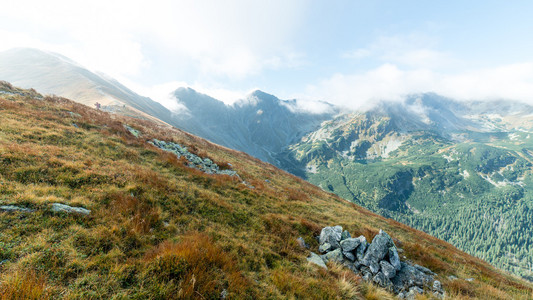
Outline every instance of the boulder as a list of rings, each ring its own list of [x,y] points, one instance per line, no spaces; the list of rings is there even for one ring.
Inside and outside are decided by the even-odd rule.
[[[358,239],[360,238],[346,238],[348,239],[341,240],[340,245],[342,249],[342,250],[347,252],[355,250],[360,244],[362,242]]]
[[[422,287],[427,286],[433,281],[433,277],[422,272],[413,266],[408,264],[404,262],[401,262],[401,268],[391,280],[394,285],[394,291],[397,293],[403,290],[407,290],[414,286]]]
[[[392,283],[383,272],[378,272],[372,279],[373,282],[384,288],[390,289],[392,287]]]
[[[318,266],[323,268],[327,270],[327,266],[326,265],[320,256],[313,252],[312,251],[310,255],[307,259],[307,261]]]
[[[333,250],[333,248],[330,244],[326,242],[326,243],[320,245],[319,248],[319,252],[321,253],[330,252],[328,251]]]
[[[395,246],[393,242],[391,237],[386,233],[384,231],[380,230],[379,234],[375,236],[368,248],[362,261],[362,263],[370,267],[371,264],[376,264],[384,258],[388,253],[390,248]]]
[[[362,261],[364,258],[366,251],[368,247],[368,244],[365,237],[364,236],[360,236],[359,239],[361,242],[359,246],[357,247],[356,252],[356,256],[357,260]]]
[[[398,252],[396,248],[397,247],[390,247],[388,252],[389,260],[392,266],[398,271],[401,269],[401,263]]]
[[[342,253],[340,249],[336,249],[332,251],[320,256],[325,263],[327,263],[331,261],[339,263],[342,263],[344,259]]]
[[[323,228],[320,234],[319,240],[319,244],[321,245],[325,243],[329,243],[332,247],[332,249],[335,249],[340,248],[340,243],[342,235],[342,231],[343,231],[341,226],[336,226],[332,227],[327,227]]]
[[[419,294],[423,294],[424,291],[420,288],[416,286],[410,288],[408,293],[405,295],[405,299],[411,300],[415,300],[417,295]]]
[[[344,230],[341,235],[341,241],[346,239],[351,238],[351,237],[350,233],[346,230]]]
[[[415,264],[414,267],[418,270],[428,275],[437,275],[429,269],[425,267],[421,266],[417,264]]]
[[[53,203],[52,206],[51,210],[54,212],[76,213],[81,214],[88,215],[92,212],[89,210],[84,208],[78,207],[72,207],[68,205],[57,203]]]
[[[0,206],[0,210],[2,211],[13,212],[15,211],[24,212],[30,213],[28,212],[33,212],[34,210],[27,208],[17,206],[13,205],[2,205],[4,206]]]
[[[352,252],[342,251],[343,256],[347,258],[349,260],[353,262],[354,260],[355,262],[355,256]]]
[[[432,285],[433,291],[442,291],[442,286],[440,281],[436,280],[433,283],[433,287]]]
[[[390,279],[391,278],[393,278],[396,274],[396,269],[388,262],[384,260],[383,259],[380,263],[381,270],[386,277]]]

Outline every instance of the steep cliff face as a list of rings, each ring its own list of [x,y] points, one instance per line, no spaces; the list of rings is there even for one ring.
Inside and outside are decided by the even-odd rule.
[[[319,127],[321,122],[332,117],[336,110],[332,105],[324,104],[328,111],[321,113],[312,113],[301,109],[295,100],[281,100],[272,95],[259,91],[255,91],[245,98],[231,105],[227,105],[220,101],[197,92],[189,88],[180,88],[174,92],[176,100],[184,109],[174,114],[175,122],[177,127],[198,135],[224,146],[246,152],[258,158],[279,166],[280,162],[277,156],[289,145],[296,142],[303,136]]]

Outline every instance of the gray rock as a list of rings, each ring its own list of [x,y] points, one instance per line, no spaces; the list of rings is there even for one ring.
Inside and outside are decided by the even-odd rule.
[[[300,236],[297,240],[298,243],[301,248],[309,249],[309,247],[306,243],[304,239],[301,237]]]
[[[408,293],[406,295],[405,299],[411,300],[415,300],[416,299],[416,295],[421,294],[424,292],[420,287],[415,286],[410,288]]]
[[[472,282],[476,279],[472,278],[466,278],[468,279],[464,279],[469,282]]]
[[[353,262],[354,260],[355,262],[355,256],[352,252],[342,251],[342,253],[344,256],[345,257],[349,260]]]
[[[383,272],[378,272],[372,279],[372,281],[382,287],[387,288],[391,288],[392,286],[392,282],[385,276]]]
[[[363,236],[359,237],[359,238],[361,242],[359,246],[357,247],[356,252],[356,256],[357,260],[361,261],[364,259],[365,253],[368,247],[368,243],[366,242],[366,238]]]
[[[362,263],[368,266],[371,264],[376,264],[384,258],[388,253],[390,247],[395,247],[391,237],[386,233],[384,231],[380,230],[379,234],[375,236],[368,248],[362,261]]]
[[[448,279],[453,281],[454,280],[458,279],[459,278],[453,275],[449,275],[448,278]]]
[[[420,271],[426,274],[431,275],[437,275],[429,269],[425,267],[421,266],[417,264],[415,264],[414,267]]]
[[[311,252],[309,258],[308,256],[307,261],[318,266],[323,268],[327,270],[327,266],[326,265],[320,256],[313,252]]]
[[[330,244],[326,242],[326,243],[320,245],[318,250],[319,250],[320,253],[330,252],[328,251],[333,250],[333,248]]]
[[[340,245],[343,251],[347,251],[346,252],[355,250],[360,244],[362,242],[357,238],[346,238],[348,239],[341,240]]]
[[[391,278],[393,278],[396,274],[396,269],[388,262],[384,260],[383,259],[380,263],[381,270],[386,277],[390,279]]]
[[[442,291],[442,286],[440,281],[436,280],[435,280],[432,287],[433,291],[438,291],[438,292]]]
[[[434,292],[433,295],[435,298],[440,299],[444,299],[445,297],[443,292]]]
[[[346,239],[351,238],[351,237],[350,233],[346,230],[344,230],[341,235],[341,241]]]
[[[57,203],[53,203],[52,206],[51,210],[54,212],[76,213],[87,215],[88,215],[92,212],[89,210],[84,208],[78,207],[72,207],[68,205]]]
[[[327,263],[331,261],[333,262],[342,263],[344,259],[342,253],[340,249],[336,249],[332,251],[320,256],[325,263]]]
[[[396,247],[390,247],[388,252],[389,260],[392,266],[398,271],[401,269],[401,262]]]
[[[407,290],[411,287],[416,285],[421,287],[428,286],[430,282],[433,282],[433,277],[422,272],[413,266],[408,264],[404,262],[401,262],[401,268],[391,280],[394,285],[394,291],[397,293],[403,290]]]
[[[228,293],[226,289],[223,289],[220,296],[220,299],[226,299]]]
[[[13,205],[3,205],[5,206],[0,206],[0,210],[10,212],[18,211],[21,212],[25,212],[29,213],[30,212],[34,212],[34,210],[27,208],[17,206]]]
[[[362,272],[363,276],[363,280],[368,281],[372,280],[373,278],[373,276],[371,272],[369,271],[364,271]]]
[[[345,260],[342,264],[353,272],[357,274],[360,274],[361,272],[361,267],[363,267],[364,266],[357,262],[352,262],[348,260]]]
[[[140,131],[137,130],[125,124],[124,125],[125,129],[126,129],[135,137],[139,137],[141,135]]]
[[[325,243],[329,243],[332,247],[334,249],[340,248],[340,244],[342,233],[342,227],[340,226],[336,226],[332,227],[327,227],[323,228],[320,234],[319,240],[319,244],[321,245]]]
[[[373,273],[371,274],[376,274],[380,271],[380,267],[379,263],[378,263],[371,261],[369,265],[368,266],[370,270]]]

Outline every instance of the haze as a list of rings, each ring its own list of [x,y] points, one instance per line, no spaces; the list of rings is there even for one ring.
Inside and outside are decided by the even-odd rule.
[[[0,13],[0,51],[16,47],[32,47],[57,52],[69,57],[94,71],[100,71],[114,77],[139,93],[164,103],[169,92],[181,86],[189,86],[227,102],[233,102],[253,89],[260,89],[284,98],[322,100],[355,108],[375,100],[385,99],[394,100],[411,93],[434,92],[457,99],[512,99],[531,103],[533,98],[533,39],[529,38],[533,30],[533,3],[529,1],[450,1],[434,2],[412,1],[341,1],[329,2],[307,1],[160,1],[26,1],[17,0],[5,2]]]

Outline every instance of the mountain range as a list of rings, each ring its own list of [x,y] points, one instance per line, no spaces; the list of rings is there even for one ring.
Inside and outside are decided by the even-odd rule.
[[[231,105],[187,88],[179,88],[172,94],[183,109],[172,111],[147,98],[138,95],[106,76],[92,73],[60,55],[29,49],[17,49],[0,54],[0,78],[22,86],[71,98],[86,105],[98,101],[120,113],[136,111],[128,115],[144,118],[153,118],[232,149],[240,150],[299,176],[324,189],[387,217],[392,218],[443,239],[468,252],[527,279],[533,279],[533,233],[529,226],[533,221],[533,183],[531,171],[533,160],[533,145],[530,135],[533,131],[533,106],[511,101],[481,101],[459,102],[431,93],[409,96],[404,101],[380,102],[369,110],[348,112],[327,103],[321,103],[326,109],[319,114],[304,110],[298,100],[282,100],[258,90]]]

